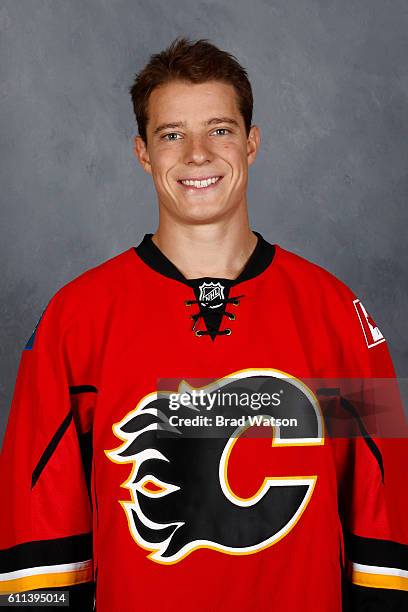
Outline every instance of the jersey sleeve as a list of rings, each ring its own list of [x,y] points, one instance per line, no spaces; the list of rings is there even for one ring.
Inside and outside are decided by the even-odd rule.
[[[50,301],[22,353],[0,459],[0,480],[3,494],[0,506],[0,593],[5,594],[36,590],[69,591],[70,608],[85,611],[94,609],[94,577],[92,517],[93,498],[91,488],[93,410],[97,394],[97,388],[89,370],[90,359],[85,349],[89,333],[76,316],[64,322],[64,301],[58,293]]]
[[[408,610],[408,503],[407,480],[408,447],[407,442],[407,422],[394,367],[386,341],[373,319],[353,293],[348,303],[349,315],[346,356],[351,362],[349,384],[342,385],[346,392],[339,392],[337,399],[337,413],[347,415],[354,425],[354,429],[349,427],[344,438],[339,435],[335,441],[339,488],[339,512],[343,527],[344,541],[344,610],[375,612]]]

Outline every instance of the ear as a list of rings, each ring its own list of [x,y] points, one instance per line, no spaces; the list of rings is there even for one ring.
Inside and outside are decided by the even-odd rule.
[[[139,162],[142,167],[147,173],[152,174],[150,159],[146,143],[145,144],[144,140],[138,135],[134,137],[134,143],[133,150],[135,155]]]
[[[247,143],[247,152],[248,164],[249,166],[255,161],[257,153],[260,147],[260,130],[258,126],[252,125],[248,136]]]

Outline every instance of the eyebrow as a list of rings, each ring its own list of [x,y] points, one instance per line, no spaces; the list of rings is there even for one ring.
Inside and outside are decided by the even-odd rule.
[[[230,117],[224,116],[226,117],[214,117],[204,122],[203,121],[203,125],[212,125],[221,123],[225,123],[239,127],[238,122],[234,119]],[[162,131],[166,129],[172,129],[181,127],[185,127],[185,122],[174,122],[172,123],[163,123],[156,127],[153,133],[155,135]]]

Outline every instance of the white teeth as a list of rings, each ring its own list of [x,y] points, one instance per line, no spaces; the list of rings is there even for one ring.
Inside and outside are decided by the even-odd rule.
[[[213,184],[218,181],[220,177],[212,177],[212,178],[205,180],[200,181],[198,180],[181,180],[182,184],[189,186],[193,186],[197,188],[201,188],[209,186],[211,184]]]

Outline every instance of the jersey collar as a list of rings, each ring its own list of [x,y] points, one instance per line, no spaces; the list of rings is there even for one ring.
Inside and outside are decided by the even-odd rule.
[[[157,272],[167,277],[181,282],[191,287],[195,287],[198,281],[202,281],[207,279],[212,280],[216,279],[231,287],[245,281],[255,277],[262,273],[272,263],[275,253],[275,246],[266,241],[260,233],[253,231],[258,239],[255,247],[245,266],[236,279],[226,279],[219,277],[203,277],[191,279],[187,279],[173,263],[164,254],[156,245],[152,239],[153,233],[147,233],[137,247],[133,247],[137,255],[151,268]]]

